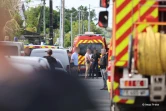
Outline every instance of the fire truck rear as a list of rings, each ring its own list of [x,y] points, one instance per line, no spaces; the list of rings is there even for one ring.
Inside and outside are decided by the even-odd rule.
[[[92,32],[86,32],[85,34],[77,35],[79,36],[75,37],[73,45],[73,51],[71,52],[74,52],[75,47],[79,47],[80,49],[79,58],[79,62],[78,60],[79,64],[80,72],[84,73],[85,71],[85,57],[84,57],[86,53],[87,48],[91,49],[91,50],[93,54],[93,50],[96,49],[97,49],[98,53],[100,53],[102,48],[108,49],[107,48],[106,41],[104,37],[103,36],[99,34],[95,34]]]
[[[165,8],[166,0],[113,0],[113,27],[112,40],[111,40],[109,52],[108,83],[110,87],[111,109],[113,111],[130,111],[134,110],[143,111],[166,111],[166,108],[164,108],[166,104],[165,95],[166,97],[166,69],[166,61],[165,49],[166,41],[166,6]],[[108,11],[104,11],[99,13],[99,26],[106,28],[108,25]],[[103,7],[108,8],[110,1],[108,0],[101,0],[100,4],[102,8]]]

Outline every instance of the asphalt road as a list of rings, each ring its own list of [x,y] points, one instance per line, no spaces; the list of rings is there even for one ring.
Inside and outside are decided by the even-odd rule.
[[[89,93],[92,100],[97,107],[97,111],[110,111],[110,102],[109,95],[108,91],[104,90],[101,90],[99,89],[103,88],[103,82],[101,78],[97,79],[82,79],[83,82],[85,86],[89,89]]]

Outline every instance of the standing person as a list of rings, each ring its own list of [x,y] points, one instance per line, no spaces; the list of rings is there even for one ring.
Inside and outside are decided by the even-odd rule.
[[[78,76],[78,54],[80,50],[78,46],[77,48],[76,46],[75,51],[71,56],[71,60],[72,66],[71,65],[72,69],[72,73],[74,76]]]
[[[102,49],[101,51],[102,57],[100,59],[100,64],[101,74],[103,79],[104,87],[100,90],[107,90],[107,70],[108,62],[108,58],[106,53],[106,49]]]
[[[71,60],[71,53],[68,49],[67,51],[68,56],[69,60],[69,64]]]
[[[85,79],[86,79],[90,70],[90,61],[91,63],[90,55],[91,51],[90,53],[90,49],[87,49],[87,51],[85,55],[85,64],[86,68],[85,75]]]
[[[91,77],[93,65],[93,59],[92,58],[93,54],[91,49],[90,51],[90,55],[89,53],[90,59],[90,66],[89,73],[89,77]]]
[[[97,79],[99,75],[98,70],[98,61],[100,57],[100,56],[96,49],[95,48],[94,53],[92,56],[92,62],[93,60],[92,65],[92,78],[94,78],[94,73],[96,73],[96,75]]]
[[[53,57],[52,56],[52,50],[50,48],[47,52],[47,56],[44,56],[44,58],[46,58],[50,66],[51,70],[55,70],[56,66],[57,68],[61,68],[61,64]]]

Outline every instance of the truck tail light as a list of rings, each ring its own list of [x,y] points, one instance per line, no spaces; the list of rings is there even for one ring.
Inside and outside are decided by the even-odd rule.
[[[120,80],[120,87],[123,88],[148,88],[148,80],[146,79],[138,80],[134,79],[136,80],[131,80],[127,79],[129,80],[122,80],[124,79]]]
[[[125,81],[125,86],[144,86],[144,81]]]

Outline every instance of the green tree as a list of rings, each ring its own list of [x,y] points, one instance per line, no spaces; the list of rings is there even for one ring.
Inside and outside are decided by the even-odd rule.
[[[42,15],[41,10],[42,10],[42,6],[37,6],[39,7],[32,7],[28,9],[25,13],[27,18],[26,19],[26,27],[29,28],[36,28],[37,30],[39,23],[39,18],[43,16],[40,15]],[[53,27],[54,29],[58,29],[59,27],[59,17],[60,19],[59,15],[59,12],[58,12],[55,10],[53,10]],[[50,21],[49,16],[49,7],[46,7],[46,11],[45,9],[46,15],[46,20],[45,18],[46,22],[46,28],[49,28],[49,19]],[[41,27],[40,28],[41,33],[43,30],[43,24],[40,24]],[[35,30],[34,30],[35,32],[37,31]]]
[[[88,19],[89,14],[88,7],[81,6],[77,8],[79,9],[74,8],[74,7],[70,9],[65,9],[65,22],[64,26],[65,30],[65,39],[64,41],[65,47],[69,47],[71,44],[71,39],[70,35],[71,27],[70,16],[71,18],[71,13],[73,13],[73,23],[72,25],[73,29],[72,34],[73,32],[73,38],[72,36],[73,40],[75,36],[78,35],[79,31],[79,23],[78,19],[79,17],[78,15],[81,10],[82,15],[81,28],[80,26],[81,34],[88,31]],[[42,11],[40,11],[42,7],[40,6],[34,8],[33,7],[29,8],[26,12],[27,19],[26,21],[27,25],[27,29],[32,30],[30,31],[36,32],[38,24],[40,13]],[[59,30],[60,22],[60,13],[55,10],[53,12],[53,25],[55,37],[54,38],[54,43],[58,41],[56,41],[60,36]],[[97,24],[94,24],[93,20],[97,19],[96,18],[95,10],[91,10],[91,22],[90,27],[91,25],[91,31],[96,33],[99,34],[103,34],[103,30],[100,28],[95,25]],[[49,7],[46,7],[46,32],[48,35],[49,31]],[[43,31],[43,27],[40,28],[41,32]],[[41,26],[43,26],[42,24]]]
[[[21,20],[21,16],[19,14],[19,8],[20,0],[15,0],[13,3],[13,0],[0,0],[0,10],[2,17],[1,15],[0,29],[0,36],[4,37],[6,35],[10,37],[10,40],[13,40],[14,36],[18,36],[21,35],[22,31],[22,25],[23,21]]]
[[[71,38],[70,33],[66,33],[65,36],[65,42],[64,43],[65,47],[69,47],[71,44]]]

